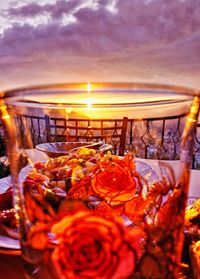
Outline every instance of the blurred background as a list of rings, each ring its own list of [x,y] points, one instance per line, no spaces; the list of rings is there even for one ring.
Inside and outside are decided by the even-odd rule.
[[[185,85],[197,88],[200,84],[199,76],[200,72],[200,7],[199,0],[81,0],[14,0],[0,0],[0,90],[36,84],[44,84],[62,82],[74,82],[113,81],[150,82]]]

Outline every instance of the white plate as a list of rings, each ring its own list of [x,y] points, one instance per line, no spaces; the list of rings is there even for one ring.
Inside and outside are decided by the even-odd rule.
[[[158,180],[158,176],[155,170],[148,164],[144,162],[137,159],[135,159],[136,167],[137,171],[139,172],[141,176],[145,178],[145,180],[149,182],[149,184],[153,184],[154,183]],[[12,184],[12,181],[11,176],[10,176],[0,179],[0,193],[4,193]],[[19,182],[22,183],[30,170],[31,172],[32,166],[30,165],[28,165],[21,170],[19,177]]]
[[[11,249],[18,250],[20,249],[20,245],[19,240],[15,239],[5,236],[0,235],[0,247],[2,248]]]
[[[0,194],[4,193],[12,184],[12,181],[11,176],[7,176],[9,177],[1,178],[0,181]]]
[[[151,166],[137,159],[135,159],[136,164],[136,168],[137,170],[140,174],[142,176],[149,182],[149,184],[155,183],[158,179],[158,177],[157,173],[153,170]],[[20,249],[20,245],[18,240],[8,237],[0,235],[0,248],[3,248],[16,250]],[[12,182],[11,177],[9,176],[0,180],[0,193],[2,193],[4,192],[11,186]],[[29,164],[28,166],[27,166],[21,170],[19,178],[21,183],[24,180],[27,174],[32,168]]]
[[[137,159],[135,159],[136,165],[136,169],[143,178],[151,184],[156,183],[154,182],[158,181],[158,176],[155,170],[153,170],[153,168],[149,165],[148,164]]]

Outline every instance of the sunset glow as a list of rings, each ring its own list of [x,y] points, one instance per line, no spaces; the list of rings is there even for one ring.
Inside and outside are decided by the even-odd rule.
[[[199,17],[200,11],[199,0],[176,0],[172,1],[158,0],[128,0],[124,1],[114,0],[44,0],[40,1],[30,0],[17,1],[9,0],[1,0],[0,7],[0,56],[1,62],[0,77],[0,89],[6,89],[38,84],[81,82],[103,82],[107,81],[114,82],[124,81],[131,82],[163,83],[168,84],[185,85],[199,88],[200,84],[199,76],[200,72],[200,21]]]

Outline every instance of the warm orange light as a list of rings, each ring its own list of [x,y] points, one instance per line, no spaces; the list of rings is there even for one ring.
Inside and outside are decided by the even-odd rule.
[[[3,105],[1,106],[1,110],[6,110],[7,108],[7,106]]]
[[[87,85],[87,89],[88,93],[91,93],[91,84],[89,82]]]
[[[90,108],[91,110],[92,106],[93,102],[94,104],[94,100],[91,98],[87,98],[86,97],[85,102],[87,106],[87,108]]]
[[[1,101],[0,106],[1,113],[2,115],[2,119],[7,120],[5,119],[10,119],[10,117],[7,110],[7,107],[4,103],[4,101]]]
[[[9,119],[11,117],[9,115],[6,115],[2,116],[2,119]]]
[[[87,106],[87,110],[88,109],[90,110],[94,108],[92,106],[94,102],[94,99],[89,97],[85,99],[84,102]],[[89,83],[87,83],[87,89],[89,95],[91,92],[91,84]]]
[[[187,120],[191,122],[196,122],[196,119],[188,118]]]

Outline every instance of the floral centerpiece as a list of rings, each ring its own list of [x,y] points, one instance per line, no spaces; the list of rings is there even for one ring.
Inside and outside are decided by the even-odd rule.
[[[178,272],[179,259],[173,257],[175,250],[180,248],[176,241],[181,235],[182,222],[176,216],[182,212],[178,204],[182,196],[181,188],[175,184],[173,172],[166,163],[162,165],[162,178],[150,185],[137,171],[135,160],[132,154],[121,157],[109,153],[105,154],[90,149],[82,148],[75,153],[35,164],[33,169],[29,172],[23,186],[26,210],[31,227],[27,236],[27,244],[38,251],[46,250],[44,260],[48,263],[52,262],[53,269],[59,274],[59,278],[110,278],[115,279],[120,278],[173,278]],[[172,214],[176,211],[176,215]]]

